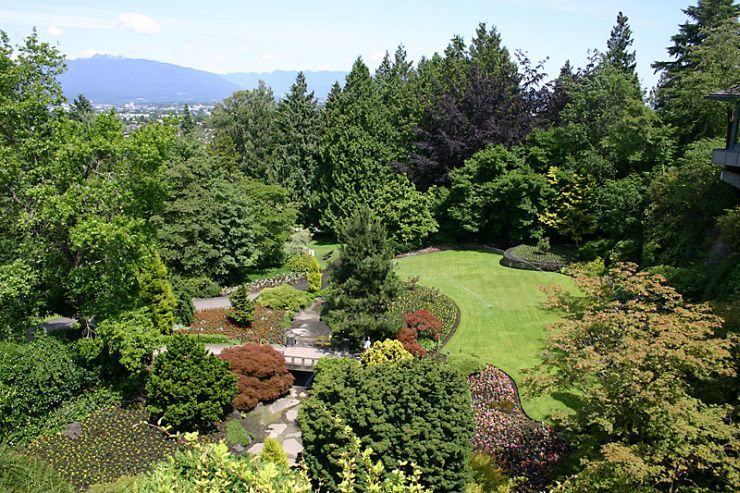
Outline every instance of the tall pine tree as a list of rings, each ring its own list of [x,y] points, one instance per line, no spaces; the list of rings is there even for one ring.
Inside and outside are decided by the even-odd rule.
[[[365,337],[370,337],[375,340],[381,340],[389,337],[400,328],[400,320],[395,319],[388,310],[399,289],[399,281],[394,271],[393,258],[393,251],[386,239],[386,231],[379,219],[372,213],[369,207],[362,206],[357,208],[344,224],[340,232],[339,239],[343,243],[339,261],[331,267],[332,278],[329,299],[331,309],[326,318],[332,330],[332,340],[338,343],[345,343],[356,349],[360,348]]]
[[[612,29],[610,37],[607,42],[606,61],[612,65],[622,70],[627,73],[635,75],[636,59],[635,51],[628,51],[633,43],[631,28],[628,23],[628,18],[620,11],[618,14],[616,24]]]
[[[388,180],[393,173],[391,165],[398,157],[392,145],[395,135],[395,131],[385,113],[383,101],[366,65],[359,57],[347,77],[344,89],[338,94],[332,94],[331,104],[327,109],[325,120],[326,129],[322,142],[322,190],[325,209],[321,219],[322,225],[337,233],[343,220],[360,207],[373,202],[375,194]]]
[[[299,212],[299,221],[304,224],[318,225],[316,210],[318,205],[317,190],[317,172],[320,142],[320,122],[316,99],[313,92],[309,92],[304,72],[299,72],[288,94],[278,105],[275,116],[273,157],[267,169],[267,178],[270,183],[281,185],[288,190]]]

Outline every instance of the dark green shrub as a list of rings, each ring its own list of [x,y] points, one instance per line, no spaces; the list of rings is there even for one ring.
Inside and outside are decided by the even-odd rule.
[[[249,325],[254,319],[254,315],[255,301],[249,298],[250,293],[248,288],[244,285],[241,285],[233,292],[229,298],[233,308],[227,316],[236,324],[243,326]]]
[[[75,490],[73,486],[62,479],[53,468],[37,458],[18,454],[8,447],[0,445],[0,491],[7,493],[73,493]]]
[[[63,430],[65,426],[71,423],[82,421],[96,411],[103,408],[117,405],[121,403],[122,399],[121,393],[105,388],[98,389],[85,392],[66,402],[60,407],[51,412],[50,414],[38,422],[38,427],[34,435],[57,433]]]
[[[84,489],[92,484],[113,481],[123,476],[135,475],[151,468],[153,464],[173,454],[177,448],[177,442],[146,424],[147,413],[142,409],[123,409],[116,407],[108,407],[95,412],[82,422],[79,436],[73,439],[59,434],[42,436],[27,446],[24,452],[29,455],[37,457],[49,463],[70,482],[80,489]]]
[[[607,258],[612,246],[612,241],[607,239],[600,239],[596,240],[592,240],[585,243],[578,249],[578,257],[583,261],[591,261],[597,258]]]
[[[150,412],[157,418],[161,418],[167,424],[179,429],[189,429],[211,425],[223,416],[224,409],[237,394],[237,377],[229,371],[229,364],[206,352],[204,344],[190,337],[175,334],[165,351],[156,357],[146,387]]]
[[[355,362],[342,363],[337,361],[320,364],[310,398],[305,401],[299,412],[306,463],[314,481],[323,481],[329,491],[335,491],[341,469],[340,458],[350,445],[340,423],[351,426],[354,433],[361,438],[363,448],[369,445],[374,450],[373,459],[382,461],[387,471],[397,468],[399,460],[415,462],[423,472],[421,483],[438,492],[463,491],[471,478],[469,464],[472,434],[474,429],[469,388],[464,377],[457,372],[427,359],[412,359],[393,365],[380,365],[365,369]],[[412,470],[408,465],[402,468],[408,473]]]
[[[294,288],[288,285],[283,285],[273,288],[266,288],[261,291],[257,301],[260,304],[268,308],[295,312],[303,308],[313,299],[312,295]]]
[[[251,434],[247,431],[238,419],[230,419],[224,423],[224,428],[228,444],[246,446],[251,442],[252,438]]]
[[[0,436],[12,443],[22,438],[26,439],[27,427],[35,426],[34,423],[78,394],[91,380],[92,374],[77,365],[72,347],[54,338],[39,335],[32,343],[0,343]]]

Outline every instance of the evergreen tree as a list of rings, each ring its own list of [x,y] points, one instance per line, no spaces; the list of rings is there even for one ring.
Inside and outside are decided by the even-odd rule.
[[[667,48],[668,54],[675,60],[654,62],[653,67],[659,71],[665,71],[666,83],[678,73],[691,67],[692,63],[688,56],[691,48],[701,44],[707,36],[706,29],[716,28],[724,21],[730,18],[734,18],[740,15],[740,5],[735,3],[735,0],[698,0],[697,5],[692,5],[682,11],[691,19],[679,26],[679,32],[671,38],[673,45]]]
[[[75,99],[74,99],[71,105],[69,115],[71,119],[82,122],[90,122],[95,116],[95,112],[91,101],[82,94],[81,94]]]
[[[321,188],[326,207],[321,219],[322,225],[337,233],[343,220],[360,207],[372,203],[376,193],[394,172],[389,164],[398,158],[392,147],[395,132],[385,114],[382,99],[366,65],[359,57],[347,77],[344,89],[339,93],[332,92],[330,103],[326,108],[325,129],[322,141],[322,155],[323,167]]]
[[[318,204],[317,191],[317,174],[320,140],[320,123],[316,100],[313,92],[309,92],[304,73],[300,71],[287,96],[278,105],[275,117],[274,152],[267,171],[267,179],[271,183],[280,185],[287,189],[299,212],[299,221],[304,224],[318,224],[318,219],[315,211]]]
[[[632,32],[628,23],[628,18],[620,11],[618,14],[616,24],[612,29],[610,37],[607,42],[606,62],[625,71],[625,72],[636,76],[635,70],[636,64],[635,60],[636,56],[634,51],[628,51],[633,42],[632,36]]]
[[[399,290],[399,281],[394,271],[393,260],[393,252],[386,240],[386,231],[381,223],[368,207],[358,207],[346,222],[339,235],[342,246],[339,261],[331,267],[331,282],[329,300],[331,308],[327,320],[332,329],[332,337],[335,342],[345,342],[356,348],[360,348],[365,338],[384,339],[389,337],[400,328],[400,320],[396,320],[388,311],[390,304]]]
[[[670,114],[673,109],[671,91],[680,89],[679,77],[686,73],[696,72],[700,58],[691,55],[696,48],[702,45],[712,30],[729,21],[735,25],[735,39],[737,39],[737,19],[740,14],[740,5],[733,0],[698,0],[697,5],[688,7],[682,11],[690,18],[686,22],[679,26],[679,32],[671,38],[673,45],[667,48],[668,53],[672,60],[653,62],[653,68],[658,72],[662,72],[655,94],[655,105],[664,117]],[[713,135],[704,134],[705,138]],[[669,122],[673,120],[668,116]],[[696,135],[690,138],[695,139]]]
[[[150,265],[141,272],[138,279],[139,285],[139,299],[141,304],[148,308],[154,327],[164,334],[170,333],[174,323],[174,311],[177,303],[170,283],[167,270],[158,253],[152,252]]]
[[[189,135],[193,131],[195,127],[195,123],[192,117],[189,106],[186,104],[183,108],[183,114],[180,123],[180,129],[181,133],[185,136]]]

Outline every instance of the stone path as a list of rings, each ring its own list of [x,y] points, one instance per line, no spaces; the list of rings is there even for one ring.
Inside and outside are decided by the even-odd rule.
[[[224,308],[229,308],[232,306],[230,301],[227,296],[220,296],[222,297],[206,298],[193,298],[193,303],[195,311],[211,309]]]
[[[287,454],[291,465],[295,465],[303,449],[300,429],[297,424],[298,411],[300,404],[307,396],[304,387],[293,386],[286,397],[279,399],[268,405],[261,404],[247,414],[245,418],[240,420],[245,428],[254,436],[255,440],[247,449],[247,453],[258,454],[263,448],[265,439],[269,436],[278,440]]]

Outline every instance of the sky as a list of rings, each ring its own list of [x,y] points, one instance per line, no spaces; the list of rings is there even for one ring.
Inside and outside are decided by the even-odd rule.
[[[686,19],[681,10],[697,0],[282,0],[271,2],[211,0],[97,0],[0,0],[0,29],[6,32],[14,43],[19,43],[36,27],[42,39],[53,43],[70,59],[102,54],[156,60],[219,73],[240,72],[267,72],[275,70],[349,70],[354,59],[360,55],[371,68],[376,68],[385,51],[393,52],[402,43],[412,61],[443,51],[453,35],[462,35],[468,43],[480,21],[497,28],[507,49],[525,51],[531,60],[546,60],[545,71],[553,78],[567,59],[575,66],[584,66],[589,48],[605,51],[607,38],[620,10],[628,17],[633,33],[638,73],[645,88],[653,87],[657,79],[649,65],[654,61],[666,59],[670,38]]]

